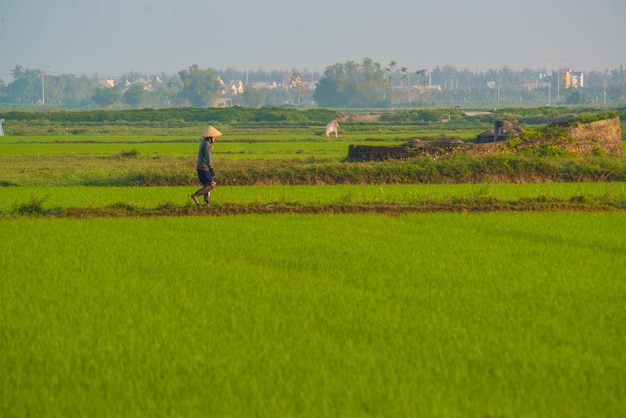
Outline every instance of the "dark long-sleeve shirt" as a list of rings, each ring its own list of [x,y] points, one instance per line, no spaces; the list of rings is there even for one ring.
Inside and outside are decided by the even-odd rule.
[[[209,140],[203,139],[199,146],[198,156],[196,168],[199,170],[203,170],[208,171],[212,166],[212,148],[213,144]]]

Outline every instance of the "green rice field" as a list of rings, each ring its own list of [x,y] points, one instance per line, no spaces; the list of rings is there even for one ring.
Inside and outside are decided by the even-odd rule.
[[[301,203],[308,204],[356,203],[363,202],[398,203],[411,203],[464,198],[495,198],[514,201],[522,199],[536,198],[565,199],[573,197],[583,197],[600,198],[607,197],[626,200],[626,183],[541,183],[537,184],[485,184],[377,185],[296,186],[271,185],[265,186],[217,186],[212,193],[212,202],[216,205],[229,203],[244,204]],[[28,187],[4,187],[0,196],[0,214],[10,213],[13,209],[34,199],[40,200],[43,208],[68,207],[85,208],[107,206],[122,203],[143,208],[153,208],[166,204],[182,206],[194,204],[188,196],[198,188],[191,186],[159,187],[97,187],[79,186],[57,187]]]
[[[161,155],[173,157],[188,156],[194,153],[197,147],[196,141],[191,143],[179,142],[155,143],[138,143],[126,142],[104,143],[48,143],[36,144],[28,143],[2,144],[2,153],[6,155],[18,155],[31,154],[40,155],[53,154],[104,155],[119,154],[125,151],[134,151],[143,156],[153,157]],[[225,142],[215,146],[214,152],[215,158],[258,158],[279,159],[289,157],[296,158],[309,157],[313,155],[320,155],[339,159],[346,156],[348,144],[344,142],[314,143],[290,142]]]
[[[551,417],[622,417],[626,398],[625,310],[626,218],[625,213],[547,213],[420,214],[396,216],[372,215],[288,215],[98,219],[0,219],[0,353],[0,416],[129,416],[174,417],[211,416],[306,416]]]
[[[412,137],[411,127],[353,125],[353,131],[328,140],[310,126],[298,131],[227,127],[214,149],[217,183],[210,208],[196,207],[189,195],[196,190],[195,159],[198,139],[186,134],[199,130],[190,126],[144,136],[139,123],[126,127],[72,127],[78,134],[5,136],[0,142],[0,417],[494,417],[547,418],[625,417],[626,405],[626,280],[626,193],[622,156],[502,158],[471,165],[469,159],[441,159],[428,166],[435,174],[416,177],[422,163],[352,163],[345,161],[349,144],[395,145]],[[443,125],[421,127],[423,136],[445,133]],[[456,182],[460,178],[473,178],[480,169],[486,182]],[[461,126],[453,133],[469,138],[474,128]],[[572,182],[558,182],[559,171],[569,172]],[[592,177],[619,181],[584,181]],[[353,183],[341,184],[343,175]]]

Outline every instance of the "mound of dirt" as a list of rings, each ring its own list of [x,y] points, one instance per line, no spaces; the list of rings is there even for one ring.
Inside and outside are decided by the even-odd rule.
[[[369,161],[393,159],[406,159],[421,155],[429,155],[436,158],[458,152],[462,152],[475,156],[495,153],[512,152],[517,152],[525,149],[552,146],[560,148],[566,151],[582,155],[593,154],[622,155],[623,151],[620,120],[618,116],[607,119],[588,123],[578,123],[554,125],[547,126],[546,137],[520,140],[518,135],[524,130],[515,123],[504,121],[497,125],[499,140],[495,140],[494,130],[488,130],[477,136],[476,142],[464,141],[454,137],[430,138],[415,138],[400,146],[385,146],[349,145],[348,159],[352,161]],[[510,138],[518,139],[510,142]]]

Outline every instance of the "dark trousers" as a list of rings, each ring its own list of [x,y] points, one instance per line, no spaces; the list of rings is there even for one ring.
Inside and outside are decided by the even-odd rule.
[[[210,197],[211,191],[215,186],[216,184],[210,172],[206,170],[197,169],[198,177],[200,182],[204,186],[198,190],[194,193],[199,196],[202,195],[204,196],[204,202],[209,205],[210,201]]]

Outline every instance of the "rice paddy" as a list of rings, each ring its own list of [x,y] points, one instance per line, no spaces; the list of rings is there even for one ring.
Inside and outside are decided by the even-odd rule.
[[[197,208],[188,196],[196,189],[194,163],[197,143],[173,131],[164,136],[114,135],[26,135],[0,144],[0,417],[187,417],[204,416],[227,417],[398,417],[621,417],[626,407],[625,301],[626,295],[626,182],[567,182],[427,184],[271,184],[239,185],[232,178],[214,188],[211,209]],[[253,137],[238,132],[215,148],[218,173],[235,177],[240,169],[273,171],[292,165],[330,170],[342,165],[351,140],[398,143],[404,134],[360,133],[349,139],[327,140],[318,134],[276,135],[260,132]],[[619,173],[621,158],[602,160]],[[142,186],[113,186],[117,180],[130,179]],[[158,172],[164,185],[150,183]]]
[[[37,219],[1,220],[1,338],[0,413],[4,416],[426,416],[514,416],[533,417],[620,416],[624,406],[626,369],[623,302],[626,286],[619,273],[626,268],[626,219],[623,213],[556,213],[419,214],[391,217],[383,215],[279,215],[224,217],[181,217],[102,219]]]

